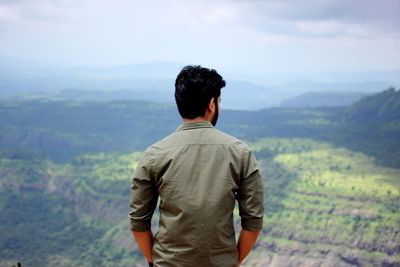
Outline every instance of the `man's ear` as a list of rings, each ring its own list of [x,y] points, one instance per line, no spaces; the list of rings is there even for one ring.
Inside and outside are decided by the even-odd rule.
[[[216,107],[215,108],[215,103],[214,98],[215,97],[211,98],[210,102],[208,103],[207,110],[209,113],[213,113],[214,112]]]

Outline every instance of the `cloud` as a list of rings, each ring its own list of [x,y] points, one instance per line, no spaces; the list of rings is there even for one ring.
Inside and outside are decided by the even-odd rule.
[[[11,7],[4,5],[0,5],[0,21],[3,23],[11,22],[15,22],[21,20],[20,15],[17,9],[13,7]]]
[[[367,35],[374,36],[378,35],[397,34],[400,32],[400,1],[396,0],[383,0],[379,1],[369,0],[355,0],[293,0],[271,1],[234,1],[245,7],[242,19],[250,27],[256,29],[261,32],[269,33],[279,31],[289,35],[298,35],[307,34],[331,36],[338,35]]]
[[[3,27],[33,23],[46,24],[62,23],[67,20],[74,21],[85,21],[84,15],[95,20],[104,20],[113,25],[112,20],[146,24],[151,27],[180,27],[187,22],[196,29],[209,29],[213,27],[221,28],[244,29],[270,35],[292,35],[308,37],[322,36],[329,37],[344,35],[362,36],[397,35],[400,31],[400,0],[323,0],[267,0],[263,1],[251,0],[193,1],[174,0],[141,2],[137,1],[119,0],[112,1],[92,0],[83,1],[73,0],[0,0],[0,21]]]
[[[333,36],[331,37],[344,36],[342,35],[349,36],[356,36],[360,37],[369,35],[366,28],[356,24],[348,24],[333,20],[320,20],[318,21],[298,21],[295,25],[301,34],[309,35],[314,36],[321,36],[326,37]]]
[[[7,31],[16,32],[20,31],[25,32],[33,32],[42,30],[45,27],[54,28],[57,24],[67,22],[69,16],[72,12],[73,8],[72,4],[74,0],[69,1],[71,2],[57,1],[37,0],[33,1],[29,0],[24,0],[8,1],[0,0],[0,21],[2,32]]]
[[[399,17],[400,1],[396,0],[256,0],[249,1],[241,0],[195,0],[191,1],[177,0],[157,0],[149,1],[127,0],[16,0],[10,1],[0,0],[0,52],[6,55],[14,55],[39,60],[45,60],[75,64],[127,64],[135,62],[162,61],[174,61],[207,64],[222,64],[243,67],[274,69],[278,65],[281,70],[301,68],[319,69],[323,63],[325,68],[348,66],[357,67],[357,60],[363,59],[364,65],[380,62],[381,68],[398,66],[400,59],[397,52],[400,48],[400,26]],[[351,57],[355,58],[354,63],[347,62]]]
[[[254,7],[254,10],[262,13],[266,16],[286,20],[319,20],[323,19],[332,20],[336,20],[352,22],[362,22],[374,20],[398,20],[397,16],[400,5],[400,2],[396,0],[383,0],[379,1],[369,0],[323,0],[283,0],[281,1],[267,0],[265,1],[236,1],[239,3],[247,3]]]

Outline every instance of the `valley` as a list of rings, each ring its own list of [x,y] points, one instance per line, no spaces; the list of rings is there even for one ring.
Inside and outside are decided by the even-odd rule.
[[[242,139],[249,144],[255,153],[263,173],[265,192],[265,207],[264,228],[256,247],[242,266],[377,266],[398,266],[400,262],[400,173],[398,153],[399,141],[399,91],[389,90],[363,99],[348,108],[275,108],[256,111],[241,111],[223,110],[218,127]],[[130,233],[128,220],[130,179],[143,150],[149,144],[174,130],[180,122],[173,106],[140,101],[118,101],[103,103],[91,103],[36,101],[0,103],[0,266],[11,266],[17,262],[27,266],[146,266]],[[239,226],[239,212],[235,211],[235,223]],[[156,230],[158,213],[152,218]]]

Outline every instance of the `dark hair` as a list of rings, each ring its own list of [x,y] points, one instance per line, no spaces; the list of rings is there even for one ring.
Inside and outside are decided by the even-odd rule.
[[[189,65],[189,66],[184,67],[178,75],[175,82],[175,99],[180,115],[184,118],[191,119],[205,115],[206,109],[208,104],[213,97],[216,99],[220,96],[221,90],[226,84],[222,77],[218,74],[216,70],[204,68],[200,66],[193,66]]]

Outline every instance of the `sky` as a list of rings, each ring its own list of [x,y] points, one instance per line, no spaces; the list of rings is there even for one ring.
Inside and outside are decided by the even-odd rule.
[[[107,66],[137,64],[151,62],[180,62],[236,71],[277,73],[378,71],[400,70],[400,0],[250,0],[195,1],[174,0],[154,1],[119,0],[108,1],[94,0],[0,0],[0,57],[16,58],[61,65]]]

